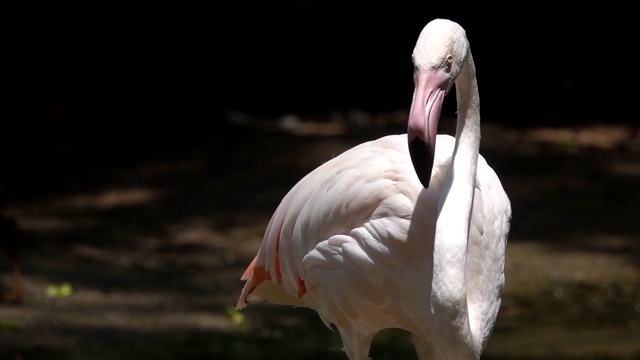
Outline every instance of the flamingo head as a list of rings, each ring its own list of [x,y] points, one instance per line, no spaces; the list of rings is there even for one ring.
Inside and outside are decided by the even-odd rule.
[[[413,165],[418,177],[424,188],[428,188],[435,155],[435,142],[441,110],[444,98],[455,82],[469,54],[469,45],[463,28],[456,23],[448,20],[437,19],[428,23],[422,31],[419,37],[412,56],[414,67],[414,93],[408,123],[408,134],[409,150]]]

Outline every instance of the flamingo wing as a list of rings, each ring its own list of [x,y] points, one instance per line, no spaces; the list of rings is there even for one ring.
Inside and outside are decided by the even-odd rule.
[[[350,310],[344,307],[358,308],[359,317],[367,316],[367,305],[408,303],[403,320],[396,314],[389,314],[387,319],[378,318],[374,327],[401,327],[428,335],[417,319],[424,321],[428,309],[424,305],[429,296],[434,231],[440,195],[448,175],[455,139],[445,135],[438,135],[439,149],[436,154],[430,188],[424,189],[415,174],[408,151],[406,135],[392,135],[356,146],[317,168],[297,183],[282,200],[269,222],[258,253],[242,277],[246,282],[237,305],[240,310],[248,303],[268,302],[309,307],[317,310],[324,322],[328,325]]]
[[[305,297],[310,285],[306,273],[313,267],[335,268],[344,264],[344,255],[356,262],[371,262],[367,250],[380,250],[380,243],[354,240],[353,232],[362,231],[366,223],[370,227],[364,231],[377,234],[377,238],[392,238],[383,233],[396,231],[395,238],[406,237],[407,224],[393,224],[394,219],[404,219],[409,222],[420,186],[407,154],[406,135],[394,135],[358,145],[315,169],[296,184],[283,199],[269,222],[259,252],[242,277],[246,283],[238,303],[238,308],[244,308],[247,302],[260,302],[265,301],[314,307]]]

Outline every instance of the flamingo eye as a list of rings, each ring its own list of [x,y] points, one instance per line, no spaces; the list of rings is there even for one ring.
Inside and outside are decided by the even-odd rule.
[[[447,72],[450,72],[452,67],[453,57],[452,55],[448,55],[445,61],[445,63],[444,65]]]

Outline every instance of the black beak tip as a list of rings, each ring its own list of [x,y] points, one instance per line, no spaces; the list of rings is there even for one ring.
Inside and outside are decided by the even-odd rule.
[[[412,162],[413,165],[419,180],[425,189],[428,189],[433,165],[434,159],[433,155],[430,149],[430,145],[417,137],[409,141],[409,151]]]
[[[429,188],[430,176],[422,175],[418,175],[419,179],[425,190]]]

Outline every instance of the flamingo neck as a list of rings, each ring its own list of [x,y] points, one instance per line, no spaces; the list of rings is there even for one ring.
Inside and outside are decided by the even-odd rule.
[[[434,261],[431,304],[432,316],[432,339],[437,359],[478,359],[481,351],[481,337],[472,330],[478,324],[471,324],[469,312],[474,310],[468,307],[467,298],[466,265],[468,235],[478,161],[480,134],[479,97],[473,60],[470,53],[456,81],[456,92],[458,108],[456,139],[450,173],[440,199],[439,212],[436,228],[434,246]]]

